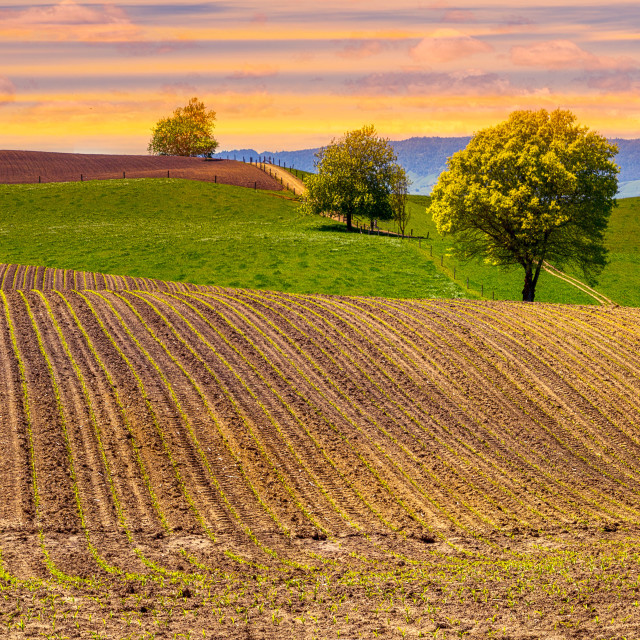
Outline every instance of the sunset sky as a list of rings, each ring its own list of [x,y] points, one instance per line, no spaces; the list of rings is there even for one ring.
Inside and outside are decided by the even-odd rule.
[[[466,135],[504,119],[513,109],[569,108],[581,122],[609,137],[640,138],[640,13],[637,0],[613,2],[517,2],[510,1],[452,3],[399,0],[351,0],[203,1],[130,0],[105,3],[65,0],[43,3],[10,0],[0,6],[0,148],[107,153],[145,153],[153,124],[196,95],[217,112],[216,136],[222,149],[291,150],[326,144],[348,130],[374,123],[379,133],[394,140],[427,135]]]

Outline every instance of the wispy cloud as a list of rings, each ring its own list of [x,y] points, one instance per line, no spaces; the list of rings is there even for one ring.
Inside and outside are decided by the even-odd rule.
[[[15,100],[16,89],[14,84],[8,77],[0,75],[0,106],[6,104]]]
[[[472,11],[468,10],[449,10],[445,12],[441,22],[452,23],[467,23],[476,21],[476,16]]]
[[[349,92],[359,95],[378,96],[388,95],[392,96],[405,95],[415,96],[444,95],[466,95],[505,94],[513,91],[509,80],[495,73],[469,72],[462,71],[450,73],[408,71],[401,72],[375,73],[356,79],[346,81],[346,86]]]
[[[231,80],[259,80],[277,75],[278,71],[276,67],[269,65],[245,65],[245,67],[239,70],[237,70],[226,76],[226,79]]]
[[[10,9],[0,12],[4,27],[63,25],[115,24],[128,22],[125,12],[120,8],[113,5],[104,5],[100,8],[79,4],[72,0],[61,0],[58,4],[34,6],[23,10]]]
[[[590,74],[581,80],[586,80],[587,86],[605,93],[625,93],[640,90],[640,71],[636,70],[610,71]]]
[[[435,63],[448,62],[470,57],[477,54],[491,52],[494,48],[487,43],[454,29],[441,29],[435,31],[432,35],[424,38],[410,50],[411,56],[417,61],[429,63]]]
[[[113,4],[97,5],[84,5],[71,0],[62,0],[56,4],[32,6],[26,9],[8,9],[0,11],[0,33],[13,32],[23,33],[25,37],[40,38],[44,37],[54,40],[73,40],[90,41],[99,40],[112,41],[133,38],[140,35],[140,29],[131,22],[124,9]]]
[[[360,59],[378,55],[392,48],[397,46],[398,42],[382,39],[365,39],[367,40],[351,41],[338,51],[338,56],[345,58],[356,59]]]
[[[627,56],[614,57],[610,56],[598,56],[582,48],[574,42],[569,40],[553,40],[536,43],[528,46],[515,46],[511,48],[511,60],[516,65],[538,67],[549,69],[628,69],[636,65],[633,59]]]

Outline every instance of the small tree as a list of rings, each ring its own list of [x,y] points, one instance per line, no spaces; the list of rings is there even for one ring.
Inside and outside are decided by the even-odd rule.
[[[618,148],[598,134],[576,123],[576,118],[570,111],[556,110],[550,113],[543,109],[536,111],[515,111],[505,122],[478,132],[465,149],[453,155],[433,190],[430,210],[439,232],[454,234],[456,254],[463,259],[475,257],[506,267],[519,264],[525,270],[523,301],[533,301],[540,271],[545,260],[553,261],[559,267],[572,264],[580,268],[591,286],[607,262],[604,235],[615,200],[618,168],[612,160]]]
[[[406,206],[408,191],[410,182],[404,170],[398,172],[394,178],[390,195],[390,202],[394,220],[397,224],[402,237],[405,237],[406,228],[411,216],[410,210]]]
[[[206,109],[204,103],[193,97],[185,107],[176,109],[171,117],[161,119],[152,130],[152,137],[148,147],[149,153],[161,155],[195,156],[212,154],[218,145],[212,134],[216,117],[215,111]]]
[[[398,180],[399,173],[404,174],[404,170],[396,163],[396,157],[387,139],[377,137],[374,127],[370,125],[361,129],[348,132],[338,142],[334,139],[330,145],[320,150],[316,155],[317,174],[307,176],[305,182],[307,193],[303,209],[309,213],[335,212],[345,216],[347,221],[347,228],[351,231],[353,218],[368,218],[372,229],[375,219],[392,219],[393,213],[390,198],[394,182]]]

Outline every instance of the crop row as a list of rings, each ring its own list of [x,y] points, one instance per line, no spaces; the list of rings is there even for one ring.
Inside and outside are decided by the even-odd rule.
[[[179,292],[211,290],[211,286],[203,286],[186,283],[169,282],[163,280],[141,277],[114,275],[60,268],[0,263],[0,290],[10,291],[15,290],[133,290]]]

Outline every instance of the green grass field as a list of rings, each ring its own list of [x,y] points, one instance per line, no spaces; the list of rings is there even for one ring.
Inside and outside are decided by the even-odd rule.
[[[323,218],[302,216],[297,212],[298,203],[277,192],[256,192],[244,188],[193,181],[156,179],[32,185],[0,185],[0,261],[104,272],[224,286],[301,292],[400,297],[451,297],[465,294],[428,260],[420,259],[415,248],[403,241],[347,234],[342,226]]]
[[[159,179],[30,185],[0,185],[0,261],[140,276],[224,286],[301,292],[398,297],[477,297],[483,285],[485,298],[520,300],[523,276],[519,268],[506,272],[489,265],[457,262],[452,256],[450,238],[440,238],[426,209],[429,199],[425,196],[411,196],[409,201],[412,217],[407,228],[429,240],[416,241],[346,233],[343,225],[324,218],[301,216],[296,203],[282,194],[193,181]],[[613,214],[607,238],[611,260],[596,288],[620,304],[640,306],[640,278],[637,271],[640,198],[624,199]],[[543,272],[537,290],[537,301],[594,304],[593,298]],[[393,229],[393,223],[381,223],[381,227]]]
[[[640,198],[628,198],[619,201],[619,206],[613,210],[606,238],[610,262],[603,272],[595,289],[620,304],[630,306],[640,306],[640,272],[638,268],[640,261]],[[437,235],[436,227],[426,209],[430,200],[428,196],[410,196],[411,219],[407,227],[408,231],[413,230],[414,235],[429,236],[429,241],[422,241],[423,246],[432,246],[437,270],[452,278],[455,267],[457,283],[466,289],[466,277],[470,278],[470,286],[477,290],[484,284],[485,297],[495,291],[496,298],[520,300],[523,285],[524,271],[518,267],[507,271],[473,261],[462,263],[453,257],[451,239]],[[536,301],[587,304],[594,304],[593,299],[575,288],[542,271],[536,292]],[[381,222],[379,227],[395,230],[393,222]],[[573,275],[581,279],[581,273],[568,271]],[[440,256],[444,256],[443,267],[440,267]]]
[[[620,199],[619,205],[613,212],[607,233],[607,243],[610,263],[602,273],[597,289],[621,305],[632,306],[640,306],[640,197]]]

